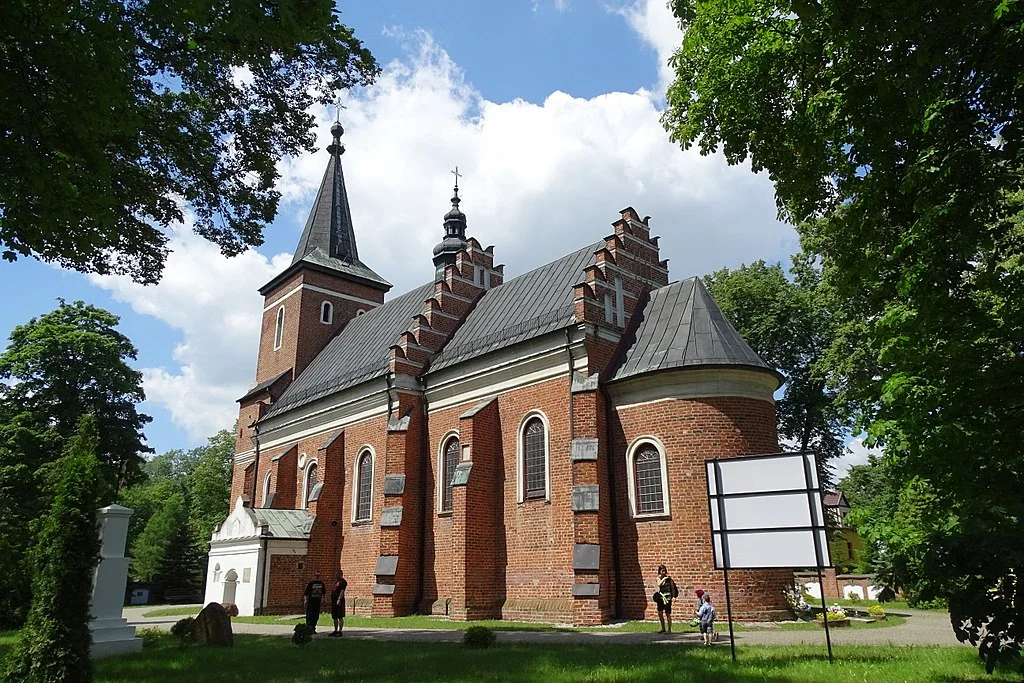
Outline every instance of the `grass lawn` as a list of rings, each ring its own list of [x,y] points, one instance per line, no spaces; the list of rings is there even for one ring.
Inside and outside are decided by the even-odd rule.
[[[407,680],[490,681],[687,681],[752,683],[767,680],[794,683],[816,683],[823,680],[856,681],[941,681],[945,683],[1020,680],[1011,670],[987,676],[974,651],[968,648],[907,647],[835,647],[836,663],[829,666],[822,647],[739,647],[737,663],[731,663],[728,646],[715,647],[648,645],[501,645],[485,650],[469,650],[457,644],[431,643],[405,643],[353,640],[316,640],[302,650],[292,645],[287,638],[238,635],[233,649],[191,647],[181,650],[169,636],[161,639],[138,655],[103,659],[94,664],[94,679],[97,683],[176,682],[203,683],[217,681],[300,683],[337,680],[394,682]],[[0,655],[13,642],[9,634],[0,634]]]
[[[357,616],[346,617],[344,626],[360,628],[464,630],[472,626],[484,626],[496,631],[545,631],[624,632],[654,632],[660,629],[658,622],[630,621],[615,625],[596,627],[559,627],[548,624],[529,623],[498,620],[485,620],[466,622],[449,620],[444,617],[428,615],[415,615],[406,617],[376,618]],[[290,625],[305,623],[303,618],[283,619],[279,616],[258,616],[254,617],[237,617],[232,620],[239,622]],[[903,618],[891,616],[887,620],[870,623],[852,622],[848,628],[882,628],[896,626],[906,622]],[[822,630],[816,624],[803,622],[780,623],[779,629],[787,630]],[[698,629],[687,622],[673,623],[673,631],[681,633],[696,633]],[[333,623],[328,614],[321,614],[318,627],[331,627]],[[761,628],[748,628],[736,623],[733,630],[739,631],[756,630],[768,630]],[[722,632],[728,632],[728,622],[717,622],[716,629]],[[148,612],[146,616],[159,616]],[[194,615],[194,611],[185,614]]]
[[[201,608],[193,606],[184,606],[180,607],[164,607],[151,610],[144,613],[143,616],[150,617],[179,616],[196,616]]]

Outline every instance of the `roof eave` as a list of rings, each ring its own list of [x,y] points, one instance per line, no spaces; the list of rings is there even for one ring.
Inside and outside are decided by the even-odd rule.
[[[347,279],[385,292],[391,291],[392,285],[382,280],[374,280],[356,275],[352,273],[344,272],[307,261],[301,260],[292,264],[258,290],[261,295],[265,296],[272,290],[301,269],[305,268],[315,271],[333,275],[341,275]]]
[[[732,363],[707,363],[705,364],[696,364],[680,365],[644,370],[620,377],[614,377],[606,381],[605,384],[616,384],[642,377],[674,371],[702,370],[715,369],[728,369],[757,372],[769,375],[776,379],[777,385],[774,390],[777,391],[785,382],[784,376],[775,370],[766,366],[760,366],[748,364]]]

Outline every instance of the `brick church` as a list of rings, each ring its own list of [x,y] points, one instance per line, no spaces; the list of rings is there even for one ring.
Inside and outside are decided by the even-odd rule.
[[[361,260],[341,166],[341,124],[335,124],[323,180],[290,266],[261,288],[264,304],[255,385],[241,398],[230,513],[212,536],[206,600],[236,602],[242,614],[296,612],[304,585],[316,570],[329,582],[339,567],[346,572],[350,613],[395,616],[417,613],[447,614],[454,619],[496,618],[581,624],[654,617],[655,567],[664,562],[686,596],[700,586],[724,603],[723,576],[713,568],[703,462],[710,458],[778,451],[773,393],[781,381],[731,327],[699,278],[672,282],[647,218],[626,207],[608,233],[549,263],[507,281],[493,251],[472,237],[456,190],[432,255],[434,279],[410,291],[385,298],[392,286]],[[749,618],[774,617],[787,608],[780,590],[793,582],[789,570],[731,571],[734,615]]]

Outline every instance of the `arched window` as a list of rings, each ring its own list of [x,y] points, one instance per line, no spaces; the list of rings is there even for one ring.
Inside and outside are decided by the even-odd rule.
[[[284,328],[285,309],[282,305],[278,310],[276,322],[274,342],[274,350],[279,350],[282,344]]]
[[[362,309],[358,309],[360,310],[357,310],[356,315],[357,317],[362,315],[366,313],[366,310]]]
[[[535,412],[527,416],[520,428],[519,441],[519,466],[518,497],[520,502],[530,499],[548,499],[550,494],[548,476],[549,463],[547,422],[543,415]]]
[[[216,563],[213,569],[213,577],[212,581],[215,583],[219,583],[221,579],[221,568],[219,563]]]
[[[372,452],[368,449],[363,451],[357,459],[356,472],[357,487],[355,493],[355,506],[354,521],[365,521],[370,520],[372,513],[373,479],[373,457]]]
[[[441,453],[440,471],[441,479],[440,504],[439,508],[440,512],[450,512],[452,508],[452,479],[459,460],[460,441],[457,435],[453,435],[443,442]]]
[[[307,507],[310,501],[310,496],[317,483],[317,477],[318,475],[316,462],[313,462],[307,466],[303,490],[303,497],[302,506],[303,508]]]
[[[270,495],[271,487],[271,482],[272,472],[268,472],[264,479],[262,493],[262,504],[265,508]]]
[[[323,301],[321,308],[321,322],[324,324],[331,324],[333,320],[333,304],[328,301]]]
[[[667,464],[663,445],[652,437],[644,437],[635,441],[627,452],[627,471],[631,509],[635,517],[667,515],[669,511],[668,498]]]

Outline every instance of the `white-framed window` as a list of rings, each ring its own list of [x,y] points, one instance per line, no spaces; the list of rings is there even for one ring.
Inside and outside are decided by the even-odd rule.
[[[282,304],[278,309],[276,321],[274,343],[274,351],[280,349],[283,339],[285,312],[285,308]]]
[[[331,324],[333,321],[333,304],[329,301],[323,301],[321,307],[320,321],[324,324]]]
[[[308,507],[310,500],[310,495],[318,481],[318,469],[316,461],[311,461],[306,465],[303,483],[302,508]]]
[[[267,472],[264,479],[262,491],[262,504],[265,508],[271,491],[271,484],[272,472]]]
[[[360,451],[355,463],[353,480],[355,484],[353,499],[353,522],[369,521],[372,516],[374,476],[374,463],[375,457],[372,447],[366,446]]]
[[[452,478],[458,464],[461,450],[458,431],[453,431],[448,433],[442,438],[438,455],[438,513],[452,512]]]
[[[545,414],[539,411],[531,411],[523,418],[518,433],[517,464],[517,497],[519,503],[528,500],[550,500],[549,424]]]
[[[606,322],[622,327],[625,322],[624,317],[624,299],[623,286],[621,278],[617,277],[613,280],[614,291],[606,293],[604,299],[605,314]]]
[[[654,436],[643,436],[634,440],[627,451],[626,461],[627,479],[631,512],[634,518],[657,517],[665,516],[670,513],[668,479],[666,451],[663,443]]]

